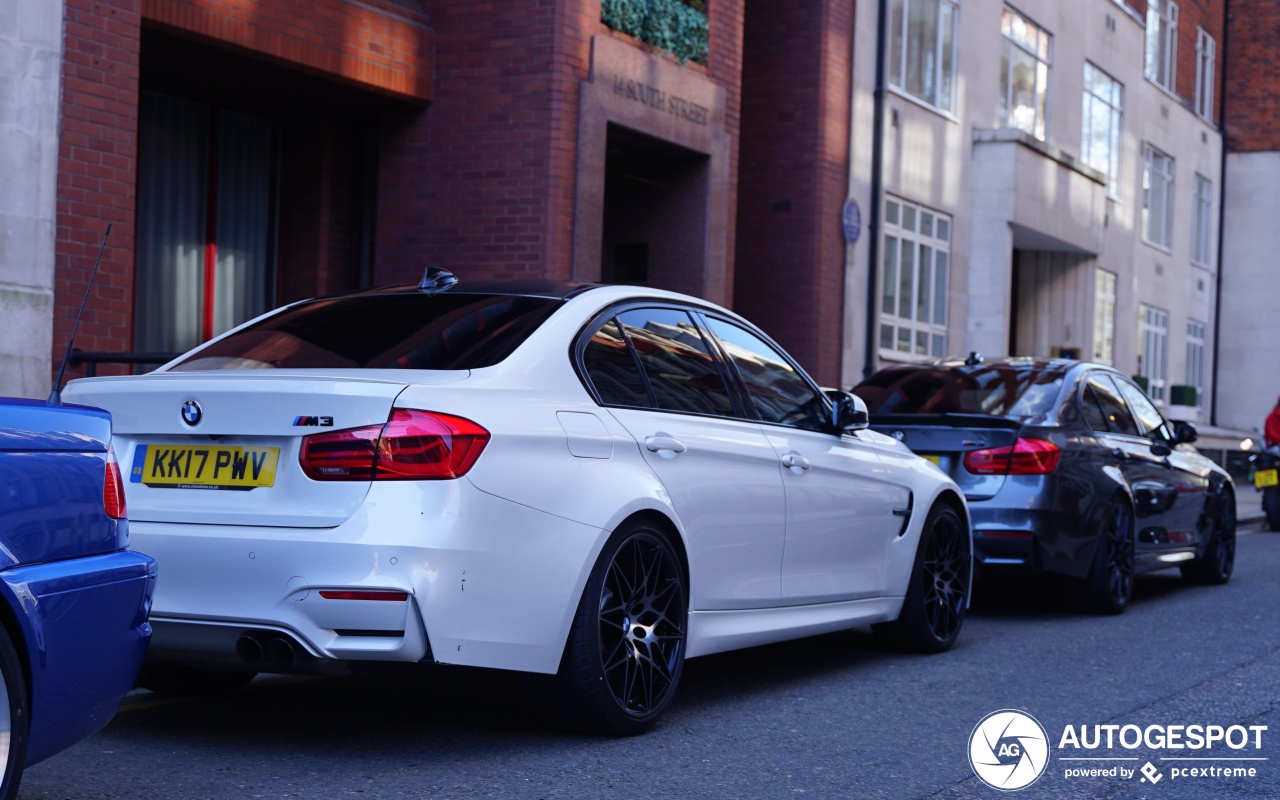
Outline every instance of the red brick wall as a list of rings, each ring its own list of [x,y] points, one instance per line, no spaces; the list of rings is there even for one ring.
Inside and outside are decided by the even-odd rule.
[[[572,208],[573,196],[558,178],[564,161],[572,161],[575,142],[551,135],[565,132],[556,115],[576,113],[575,66],[561,41],[571,23],[555,3],[515,3],[438,0],[428,5],[436,38],[436,85],[430,110],[390,128],[381,154],[376,283],[416,280],[426,265],[442,266],[469,275],[498,278],[534,275],[569,276],[568,239],[573,215],[557,213]]]
[[[1217,122],[1221,102],[1219,81],[1222,65],[1224,5],[1223,0],[1185,0],[1179,4],[1178,37],[1176,56],[1176,94],[1194,107],[1196,95],[1198,27],[1203,29],[1214,39],[1216,46],[1214,88],[1214,117]]]
[[[132,341],[132,317],[139,48],[139,0],[67,0],[57,200],[53,371],[58,369],[107,224],[114,225],[75,346],[84,350],[128,351]],[[69,367],[69,378],[81,373]]]
[[[373,0],[356,3],[343,0],[142,0],[142,14],[150,25],[196,35],[395,96],[428,100],[431,88],[431,43],[425,16],[402,5]]]
[[[1280,151],[1280,5],[1272,0],[1231,0],[1232,19],[1228,24],[1229,41],[1224,123],[1228,150],[1239,152]]]
[[[282,304],[310,297],[332,294],[356,288],[358,277],[359,205],[361,186],[358,133],[326,115],[291,118],[282,129],[278,243],[277,250],[277,302]]]
[[[539,276],[566,279],[572,275],[573,229],[576,194],[579,85],[588,76],[591,35],[612,35],[600,22],[599,0],[564,0],[542,4],[519,4],[462,0],[436,0],[427,4],[436,38],[436,86],[431,106],[426,113],[389,126],[381,151],[377,270],[376,283],[416,280],[428,264],[488,278]],[[742,1],[724,0],[711,4],[708,76],[727,89],[727,130],[736,143],[739,119]]]
[[[752,0],[746,19],[745,48],[751,55],[744,65],[738,251],[735,291],[736,310],[760,324],[821,381],[832,386],[839,379],[843,332],[843,292],[845,249],[839,216],[848,188],[849,99],[853,25],[853,0]]]

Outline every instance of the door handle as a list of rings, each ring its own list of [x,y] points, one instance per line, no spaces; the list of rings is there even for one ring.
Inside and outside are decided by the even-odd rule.
[[[793,451],[785,455],[781,459],[784,466],[797,469],[804,471],[810,469],[810,461],[801,455]]]
[[[665,451],[672,453],[672,455],[685,452],[687,448],[685,444],[677,439],[664,434],[656,434],[645,439],[646,448],[651,451],[657,453],[661,453]]]

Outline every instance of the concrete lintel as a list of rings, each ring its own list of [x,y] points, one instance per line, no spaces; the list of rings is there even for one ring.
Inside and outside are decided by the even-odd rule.
[[[1063,166],[1074,171],[1105,188],[1109,180],[1104,173],[1081,162],[1075,157],[1058,148],[1044,142],[1019,129],[975,129],[973,131],[973,140],[974,144],[993,143],[1016,143],[1058,163]]]

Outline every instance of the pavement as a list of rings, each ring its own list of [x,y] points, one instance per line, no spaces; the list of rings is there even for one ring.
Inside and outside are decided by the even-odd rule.
[[[1237,482],[1236,491],[1237,523],[1241,525],[1265,522],[1265,515],[1262,509],[1262,494],[1246,481]]]

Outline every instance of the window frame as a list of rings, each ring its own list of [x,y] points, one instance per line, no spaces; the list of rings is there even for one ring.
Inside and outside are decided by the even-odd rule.
[[[1141,233],[1143,241],[1148,244],[1171,252],[1173,233],[1173,206],[1176,172],[1176,162],[1174,158],[1149,142],[1145,142],[1143,147],[1144,161],[1142,176],[1143,202],[1141,212]],[[1155,187],[1155,178],[1160,178],[1164,187],[1164,211],[1160,233],[1163,238],[1157,239],[1152,237],[1152,193]],[[1155,163],[1156,159],[1164,159],[1168,165],[1167,172],[1158,171]]]
[[[1118,410],[1122,411],[1133,427],[1133,434],[1123,430],[1114,430],[1107,413],[1107,409],[1099,402],[1098,410],[1102,413],[1104,419],[1108,424],[1105,430],[1090,429],[1097,433],[1103,433],[1111,435],[1141,438],[1141,429],[1138,423],[1116,383],[1116,375],[1110,371],[1098,370],[1092,370],[1084,375],[1081,381],[1080,392],[1077,399],[1082,411],[1082,417],[1085,404],[1084,394],[1091,384],[1103,392],[1109,394],[1111,398],[1119,403]]]
[[[1138,306],[1138,329],[1139,375],[1146,378],[1148,382],[1147,396],[1158,406],[1165,404],[1168,381],[1169,311],[1140,302]],[[1156,345],[1154,354],[1149,353],[1148,344]]]
[[[1117,303],[1116,288],[1118,284],[1118,274],[1099,267],[1095,271],[1093,362],[1114,366],[1115,330]],[[1109,276],[1109,294],[1103,294],[1102,283],[1106,282]],[[1100,336],[1106,344],[1104,352],[1100,350],[1099,340]]]
[[[877,347],[880,358],[892,361],[920,362],[945,357],[949,335],[950,310],[949,305],[953,274],[952,248],[955,226],[954,217],[894,195],[885,195],[885,212],[882,216],[880,263],[876,266],[877,294]],[[900,316],[904,243],[912,247],[909,316]],[[931,258],[928,274],[927,296],[922,300],[919,290],[920,271],[920,251],[922,247],[930,248]],[[896,259],[893,282],[888,281],[885,262],[890,257],[891,249]],[[938,254],[945,255],[945,272],[939,287]],[[909,209],[914,216],[913,228],[908,229],[901,224]],[[898,208],[897,222],[890,222],[889,204],[896,204]],[[885,302],[891,295],[895,311],[891,313],[884,311]],[[883,346],[885,328],[891,329],[890,347]],[[903,330],[908,333],[905,350],[898,348]],[[922,233],[926,215],[930,220],[931,234]],[[923,352],[917,352],[920,335],[926,336]],[[917,319],[923,302],[927,320]],[[938,235],[941,222],[947,232],[945,239]],[[888,246],[890,237],[897,242],[895,249]],[[936,339],[940,339],[940,348],[935,348]],[[940,309],[942,322],[936,321]]]
[[[1212,224],[1213,182],[1205,176],[1197,172],[1194,176],[1192,242],[1190,261],[1204,267],[1210,267],[1212,252]]]
[[[1041,141],[1047,140],[1051,103],[1051,76],[1053,49],[1053,35],[1037,23],[1011,6],[1004,5],[1001,18],[1002,58],[1001,80],[1004,98],[1001,116],[999,123],[1000,127],[1021,130]],[[1015,124],[1011,117],[1013,110],[1013,90],[1012,71],[1014,67],[1011,48],[1015,48],[1035,60],[1037,66],[1036,71],[1035,102],[1032,107],[1034,115],[1030,130]],[[1007,29],[1006,21],[1010,16],[1028,26],[1036,34],[1037,44],[1034,48],[1010,34]]]
[[[1197,26],[1196,64],[1196,85],[1194,107],[1198,116],[1212,124],[1214,119],[1214,79],[1216,67],[1216,42],[1203,27]]]
[[[610,305],[594,314],[578,331],[570,346],[570,359],[581,385],[595,403],[600,407],[629,409],[651,412],[738,420],[757,421],[751,416],[743,412],[751,407],[744,403],[739,384],[715,338],[705,326],[699,316],[702,308],[661,299],[630,298]],[[585,349],[596,332],[621,314],[634,310],[650,308],[677,311],[688,314],[707,346],[708,352],[724,383],[733,408],[733,417],[715,413],[662,408],[657,405],[657,397],[649,381],[649,377],[624,327],[618,323],[644,383],[651,405],[642,407],[604,402],[587,371],[584,356]]]
[[[1207,335],[1208,327],[1207,323],[1192,319],[1188,319],[1186,345],[1187,356],[1186,369],[1186,384],[1196,390],[1197,396],[1196,408],[1201,408],[1203,404],[1204,388],[1204,377],[1208,339]]]
[[[790,429],[822,433],[833,433],[830,429],[817,430],[809,427],[766,420],[757,412],[751,395],[748,381],[742,375],[723,342],[706,321],[713,319],[722,323],[737,327],[755,336],[781,356],[783,361],[791,367],[799,378],[811,389],[824,405],[824,419],[830,420],[832,404],[831,398],[785,350],[761,330],[743,320],[735,319],[727,315],[707,310],[698,309],[693,312],[698,324],[707,332],[723,362],[729,369],[735,386],[734,390],[745,403],[751,414],[751,420],[760,424]]]
[[[959,0],[938,0],[938,14],[935,20],[935,39],[933,43],[934,67],[931,79],[936,87],[934,100],[913,92],[907,85],[908,64],[910,60],[909,46],[912,40],[910,22],[911,3],[918,0],[890,0],[888,32],[889,43],[885,50],[887,84],[891,89],[928,107],[949,115],[954,114],[957,97],[956,84],[959,62]],[[946,9],[950,9],[950,59],[943,59],[946,41],[943,23],[947,16]],[[895,9],[900,9],[901,28],[895,31]],[[898,52],[898,63],[894,65],[892,57],[896,48]],[[950,86],[945,103],[942,96],[946,86]]]
[[[1172,0],[1148,0],[1146,20],[1146,44],[1144,64],[1144,74],[1147,79],[1176,95],[1177,37],[1179,10],[1177,3]]]
[[[1123,111],[1125,86],[1107,72],[1087,60],[1084,65],[1084,87],[1082,99],[1082,135],[1081,160],[1096,169],[1096,159],[1091,158],[1091,124],[1094,120],[1091,101],[1096,100],[1104,104],[1108,111],[1108,168],[1101,171],[1108,176],[1107,192],[1109,197],[1118,198],[1119,191],[1121,148],[1121,139],[1123,128]],[[1105,77],[1113,85],[1117,98],[1115,103],[1112,99],[1100,96],[1093,91],[1094,80],[1090,80],[1090,70]]]

